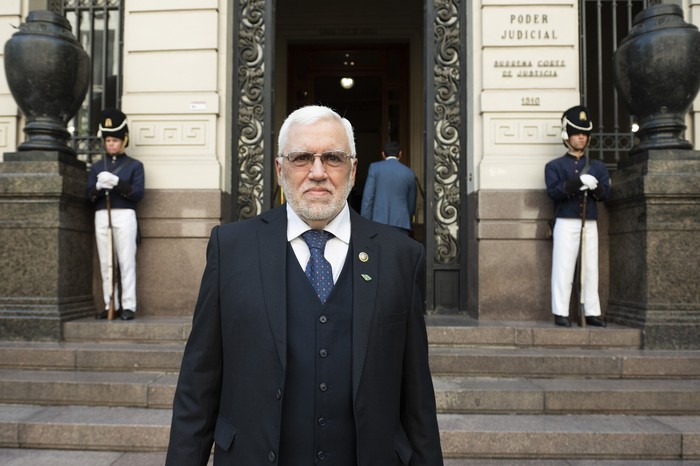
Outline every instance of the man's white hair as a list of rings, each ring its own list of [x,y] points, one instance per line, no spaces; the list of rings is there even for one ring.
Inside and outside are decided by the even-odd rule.
[[[356,155],[356,150],[354,136],[354,132],[351,123],[329,107],[310,105],[298,109],[292,112],[285,120],[280,129],[278,137],[278,157],[282,157],[284,149],[287,141],[290,128],[295,125],[305,126],[310,125],[322,120],[334,120],[340,122],[343,126],[347,135],[349,145],[352,157]]]

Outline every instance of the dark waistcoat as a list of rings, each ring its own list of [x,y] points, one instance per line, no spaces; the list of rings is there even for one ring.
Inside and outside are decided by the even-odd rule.
[[[290,246],[287,247],[287,362],[282,411],[282,424],[279,466],[293,466],[317,464],[333,466],[356,466],[356,441],[352,402],[352,260],[348,257],[342,272],[325,304],[321,303]]]

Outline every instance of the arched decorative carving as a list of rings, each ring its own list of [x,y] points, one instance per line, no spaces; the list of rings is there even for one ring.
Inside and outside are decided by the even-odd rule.
[[[434,207],[434,261],[441,264],[454,264],[458,262],[459,254],[459,218],[460,202],[459,173],[461,148],[460,131],[460,65],[461,53],[459,7],[459,0],[436,0],[434,4],[435,9],[434,26],[434,96],[433,107],[435,130],[433,141],[433,152],[434,182],[433,187]]]

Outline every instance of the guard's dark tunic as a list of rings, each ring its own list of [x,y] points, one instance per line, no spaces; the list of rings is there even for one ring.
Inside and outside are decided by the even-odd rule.
[[[356,466],[356,442],[352,400],[352,260],[348,257],[342,272],[325,305],[321,303],[308,279],[301,268],[291,246],[287,246],[287,363],[282,412],[282,422],[279,466],[294,466],[315,464],[338,466]]]
[[[603,202],[609,199],[611,191],[609,173],[604,163],[597,160],[588,160],[588,156],[584,156],[579,159],[568,153],[547,163],[545,167],[545,181],[548,196],[555,202],[555,217],[560,218],[581,218],[583,210],[583,199],[586,198],[586,220],[597,220],[597,202]],[[598,180],[598,185],[596,189],[587,193],[584,197],[584,191],[579,190],[582,185],[580,177],[584,170]]]

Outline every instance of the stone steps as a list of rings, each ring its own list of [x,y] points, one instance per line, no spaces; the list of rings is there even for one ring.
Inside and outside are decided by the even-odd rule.
[[[667,416],[555,415],[470,415],[440,414],[439,421],[444,456],[464,458],[573,458],[606,459],[700,459],[700,417],[694,416],[671,417]]]
[[[184,350],[184,343],[147,343],[129,342],[125,343],[71,342],[67,343],[0,341],[0,368],[40,369],[59,370],[94,371],[147,371],[178,372]]]
[[[107,372],[32,370],[0,369],[0,403],[58,405],[115,406],[171,409],[178,375],[155,372]]]
[[[449,347],[444,345],[431,347],[430,364],[434,375],[445,375],[545,377],[652,378],[700,378],[700,351],[637,350],[622,348],[614,348],[593,350],[582,348],[560,348],[556,349],[537,347],[514,348],[502,347]],[[0,368],[93,371],[136,371],[174,373],[178,372],[184,348],[184,343],[154,343],[132,342],[125,343],[71,342],[64,343],[0,341]]]
[[[612,325],[607,328],[557,328],[550,322],[478,322],[455,316],[428,317],[430,352],[446,466],[521,464],[555,465],[598,464],[687,464],[700,459],[700,351],[640,351],[640,331]],[[170,410],[184,344],[191,327],[189,318],[141,318],[131,322],[85,319],[64,323],[64,343],[0,341],[0,463],[41,465],[44,458],[65,458],[65,464],[150,466],[163,463],[171,415]]]
[[[678,380],[673,379],[649,380],[581,379],[577,378],[559,379],[435,376],[434,381],[438,411],[444,413],[504,413],[527,414],[537,413],[550,414],[605,413],[674,415],[693,414],[700,415],[700,379]],[[97,372],[0,369],[0,402],[21,404],[111,406],[170,409],[178,375],[153,372]]]
[[[495,414],[591,414],[600,413],[634,415],[700,415],[700,380],[622,380],[600,379],[540,379],[436,376],[434,380],[437,408],[442,413]]]
[[[135,452],[97,451],[33,449],[9,449],[0,449],[0,464],[15,466],[144,466],[162,466],[165,461],[165,452]],[[601,465],[601,460],[577,459],[522,459],[518,460],[508,459],[489,459],[485,458],[467,459],[456,459],[446,458],[444,466],[584,466]],[[630,460],[604,460],[605,466],[696,466],[700,465],[700,461],[683,460],[645,460],[634,459]],[[209,465],[213,465],[213,458],[210,458]]]
[[[445,458],[539,458],[696,459],[700,459],[700,416],[532,415],[477,415],[439,414],[438,419]],[[13,405],[0,405],[0,447],[8,448],[94,450],[129,452],[163,451],[167,446],[171,411],[166,409],[110,407]]]
[[[700,378],[700,351],[686,351],[615,349],[603,349],[595,350],[576,348],[551,349],[534,347],[512,349],[508,348],[484,348],[432,347],[430,353],[430,362],[433,375],[455,375],[510,377],[589,377],[622,379],[627,378],[641,379],[652,378]]]
[[[550,322],[491,322],[485,323],[464,317],[442,316],[431,316],[426,319],[429,339],[432,346],[527,347],[633,348],[640,348],[641,336],[640,331],[612,324],[605,329],[588,327],[567,329],[555,326]],[[119,320],[107,321],[83,319],[63,323],[63,335],[66,342],[155,342],[185,342],[191,328],[191,319],[187,317],[144,317],[133,321],[125,322]]]
[[[500,347],[523,348],[529,347],[552,348],[583,348],[587,349],[616,348],[638,349],[641,345],[641,331],[612,324],[604,329],[592,327],[580,328],[576,326],[569,328],[555,327],[552,322],[523,322],[497,321],[481,322],[464,317],[444,316],[431,316],[426,319],[428,336],[431,346],[466,347]]]

